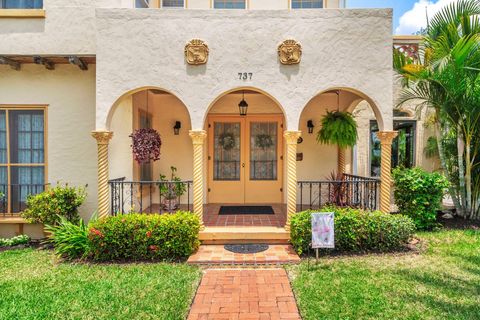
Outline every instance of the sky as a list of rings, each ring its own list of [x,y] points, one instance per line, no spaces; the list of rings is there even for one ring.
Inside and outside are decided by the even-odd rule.
[[[430,18],[443,7],[449,3],[459,1],[457,0],[346,0],[348,8],[393,8],[394,12],[393,23],[393,33],[399,35],[409,35],[413,34],[422,28],[425,28],[427,22],[426,13],[427,11]]]

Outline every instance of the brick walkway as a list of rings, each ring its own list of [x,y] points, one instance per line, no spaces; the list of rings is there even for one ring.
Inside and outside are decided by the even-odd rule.
[[[267,320],[280,319],[301,319],[296,304],[285,269],[206,269],[190,311],[188,320],[207,319],[230,319],[234,320],[249,319]]]

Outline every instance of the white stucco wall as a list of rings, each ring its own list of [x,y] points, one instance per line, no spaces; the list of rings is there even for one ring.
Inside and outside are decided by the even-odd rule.
[[[57,65],[55,70],[47,71],[43,66],[31,65],[23,65],[21,71],[15,71],[6,66],[0,65],[0,104],[4,105],[15,104],[48,105],[47,112],[47,154],[48,170],[47,182],[54,184],[59,181],[77,186],[88,185],[87,189],[88,195],[86,202],[81,208],[81,217],[88,218],[95,209],[97,200],[97,158],[96,143],[90,134],[95,125],[95,66],[91,65],[88,71],[81,71],[78,67],[69,65]],[[2,233],[0,227],[0,238]]]
[[[251,87],[265,91],[280,103],[286,114],[287,129],[296,130],[302,108],[318,93],[333,87],[345,87],[352,88],[371,98],[371,102],[378,106],[386,130],[391,129],[392,99],[391,10],[348,10],[344,9],[283,11],[275,10],[244,11],[238,10],[166,10],[97,9],[97,104],[96,123],[97,129],[108,129],[111,106],[125,93],[146,86],[160,87],[176,95],[188,108],[194,129],[202,129],[208,107],[218,97],[234,88]],[[199,38],[206,41],[210,49],[209,63],[201,66],[190,66],[185,63],[183,52],[185,44],[192,38]],[[285,66],[278,63],[277,47],[280,42],[289,38],[297,39],[304,47],[301,65]],[[238,72],[253,72],[252,80],[238,80]],[[156,30],[151,33],[144,30]]]

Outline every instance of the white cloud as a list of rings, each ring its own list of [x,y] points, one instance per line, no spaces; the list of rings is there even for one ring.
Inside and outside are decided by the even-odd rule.
[[[426,10],[426,6],[428,10],[428,14],[429,18],[433,18],[431,17],[446,5],[459,0],[440,0],[436,1],[428,0],[419,0],[414,4],[412,9],[406,12],[400,17],[399,24],[395,31],[396,34],[404,35],[408,35],[413,34],[421,29],[427,27]]]

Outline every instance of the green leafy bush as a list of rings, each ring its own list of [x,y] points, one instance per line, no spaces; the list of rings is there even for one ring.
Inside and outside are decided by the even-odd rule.
[[[88,241],[89,230],[88,226],[84,223],[83,219],[80,218],[77,223],[69,221],[65,217],[59,216],[59,222],[55,225],[45,225],[45,231],[50,234],[48,236],[49,241],[54,245],[55,252],[60,256],[67,259],[87,258],[89,251],[89,239]]]
[[[381,252],[395,251],[401,249],[409,240],[415,231],[415,227],[411,219],[402,215],[394,215],[386,214],[378,211],[372,212],[358,209],[344,208],[326,207],[318,211],[313,211],[309,210],[298,213],[292,217],[291,224],[291,242],[297,252],[301,254],[308,251],[311,243],[311,216],[313,212],[335,212],[335,250],[342,252],[366,252],[370,251]]]
[[[74,188],[67,185],[63,186],[59,184],[58,185],[38,194],[28,196],[26,203],[27,208],[21,214],[29,223],[42,223],[46,225],[56,225],[59,221],[59,217],[63,216],[69,221],[75,222],[79,220],[78,209],[84,201],[86,197],[85,187]]]
[[[90,224],[89,229],[90,256],[97,261],[132,260],[169,260],[187,257],[193,253],[199,246],[198,234],[200,229],[200,222],[197,216],[189,212],[179,211],[173,214],[157,215],[135,214],[121,215],[104,218]]]
[[[441,202],[449,184],[446,178],[442,175],[438,173],[429,173],[417,167],[412,169],[395,169],[393,172],[393,177],[395,184],[394,197],[395,195],[395,202],[400,212],[410,217],[414,222],[417,228],[421,230],[432,229],[436,224],[437,210],[441,208]]]
[[[0,239],[0,247],[7,247],[24,244],[28,244],[30,241],[31,240],[29,236],[25,235],[20,235],[7,239]]]

